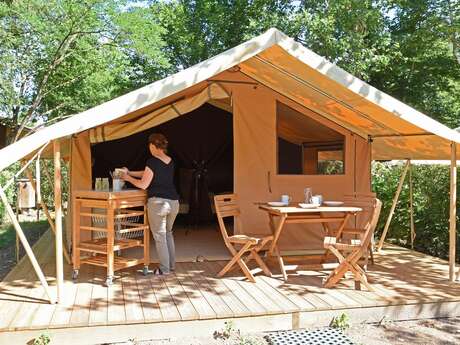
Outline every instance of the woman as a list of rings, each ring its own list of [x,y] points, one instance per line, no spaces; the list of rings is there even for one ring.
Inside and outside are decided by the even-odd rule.
[[[147,161],[146,166],[144,171],[130,171],[125,167],[125,173],[122,178],[137,187],[148,191],[148,215],[150,227],[154,238],[160,264],[158,268],[154,270],[154,275],[166,275],[175,269],[175,248],[172,230],[174,222],[179,210],[179,196],[173,183],[174,173],[174,163],[171,157],[166,154],[167,150],[168,142],[165,136],[158,133],[154,133],[149,136],[148,140],[149,150],[152,156]]]

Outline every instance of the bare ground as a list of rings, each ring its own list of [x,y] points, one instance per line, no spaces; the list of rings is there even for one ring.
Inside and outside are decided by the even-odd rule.
[[[460,318],[444,318],[442,319],[431,319],[408,321],[390,322],[386,322],[382,324],[362,324],[354,325],[344,332],[358,345],[453,345],[460,344]],[[137,339],[133,339],[115,344],[120,345],[217,345],[267,345],[263,334],[254,334],[240,337],[233,336],[229,339],[215,339],[212,335],[200,337],[195,337],[171,339],[153,339],[147,340]]]

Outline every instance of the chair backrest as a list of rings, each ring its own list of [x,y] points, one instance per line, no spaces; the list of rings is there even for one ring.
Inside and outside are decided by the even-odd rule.
[[[234,223],[236,223],[241,213],[238,203],[238,196],[235,194],[223,194],[219,195],[215,195],[214,198],[215,209],[219,225],[220,230],[222,234],[224,241],[227,246],[232,246],[228,240],[228,233],[224,222],[224,218],[229,217],[234,217]]]
[[[371,218],[370,217],[370,222],[366,225],[365,230],[365,232],[363,236],[362,245],[363,248],[368,248],[369,244],[372,239],[375,229],[378,223],[379,218],[382,206],[382,203],[379,199],[375,198],[374,201],[374,205]]]
[[[344,201],[346,206],[351,206],[358,207],[362,208],[362,212],[358,212],[355,217],[352,218],[347,225],[347,227],[358,229],[365,229],[372,219],[372,215],[374,210],[376,195],[375,193],[354,193],[352,194],[346,194],[344,197]]]

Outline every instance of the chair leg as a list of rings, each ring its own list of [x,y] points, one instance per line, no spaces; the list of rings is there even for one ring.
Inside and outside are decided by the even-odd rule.
[[[251,250],[251,257],[256,261],[259,266],[267,276],[271,277],[272,275],[271,271],[269,269],[265,263],[255,250]]]
[[[348,270],[347,266],[344,261],[344,263],[342,263],[332,271],[326,279],[323,284],[324,287],[329,288],[330,288],[336,285],[345,275]]]
[[[240,267],[247,278],[248,280],[254,283],[256,282],[254,277],[250,270],[249,269],[244,261],[241,258],[237,260],[237,262]]]
[[[239,251],[239,252],[234,255],[233,257],[216,276],[221,277],[230,270],[232,266],[240,260],[242,255],[246,252],[247,252],[249,248],[251,245],[250,243],[246,243]],[[247,270],[247,267],[248,266],[244,265],[246,268]]]
[[[372,265],[374,265],[374,257],[373,250],[373,246],[371,243],[370,248],[370,256]]]

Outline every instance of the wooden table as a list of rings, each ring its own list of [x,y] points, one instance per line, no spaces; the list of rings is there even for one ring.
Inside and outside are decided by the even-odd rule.
[[[73,225],[72,229],[73,247],[73,278],[76,279],[81,264],[87,264],[107,267],[107,275],[106,284],[111,285],[114,273],[117,270],[142,264],[144,265],[144,273],[148,273],[149,257],[149,228],[147,216],[147,195],[144,190],[130,189],[131,190],[113,191],[78,190],[73,193],[72,201],[73,205]],[[114,253],[132,247],[143,247],[144,257],[141,259],[118,256]],[[81,235],[83,231],[92,233],[90,240],[81,241]],[[90,255],[82,258],[81,251]],[[98,238],[92,234],[103,234]],[[132,238],[127,234],[136,235],[136,238]],[[138,221],[142,218],[142,222]]]
[[[258,208],[268,213],[270,228],[274,237],[268,252],[269,256],[277,256],[283,278],[286,281],[287,277],[283,259],[280,254],[278,243],[280,236],[286,224],[322,224],[326,234],[332,234],[328,225],[330,223],[339,223],[337,234],[342,231],[350,217],[363,210],[358,207],[350,207],[344,206],[336,207],[324,206],[308,209],[295,206],[275,207],[263,204]],[[274,223],[276,218],[279,218],[277,224]]]

